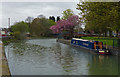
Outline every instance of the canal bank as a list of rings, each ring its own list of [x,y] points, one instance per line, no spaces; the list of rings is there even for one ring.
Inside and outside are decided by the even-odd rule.
[[[3,44],[0,40],[0,76],[7,76],[5,75],[10,76],[11,75],[10,72],[7,59],[5,53],[3,45]]]
[[[111,50],[111,54],[113,55],[120,56],[119,50],[120,50],[119,48],[113,48],[110,46],[107,47]],[[69,45],[71,45],[70,42],[71,44],[71,40],[59,39],[58,39],[55,41],[62,43]]]

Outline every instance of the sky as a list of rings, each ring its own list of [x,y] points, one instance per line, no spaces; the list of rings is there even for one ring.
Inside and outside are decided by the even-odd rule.
[[[63,10],[64,12],[66,9],[70,9],[73,10],[74,14],[78,15],[78,14],[80,11],[76,9],[77,5],[77,3],[84,1],[85,0],[0,0],[0,27],[4,27],[2,28],[8,27],[8,18],[10,18],[11,22],[10,20],[10,25],[12,25],[16,22],[23,21],[25,21],[26,18],[30,16],[31,17],[32,17],[36,18],[37,16],[42,14],[43,15],[47,18],[50,16],[55,16],[55,17],[59,16],[62,17]],[[120,0],[107,0],[108,1],[120,1]],[[105,0],[99,0],[100,1],[107,1]],[[99,1],[97,0],[95,0],[95,1]]]
[[[2,3],[0,1],[0,28],[2,24]]]
[[[23,21],[25,21],[26,18],[30,16],[31,17],[32,17],[36,18],[37,16],[42,14],[43,15],[47,18],[49,18],[49,16],[53,16],[57,17],[58,16],[62,17],[62,14],[64,10],[69,9],[73,10],[74,14],[78,15],[78,14],[80,11],[76,9],[77,5],[78,2],[79,4],[79,0],[75,0],[77,1],[72,1],[68,2],[70,1],[62,2],[63,1],[59,2],[60,1],[56,2],[55,1],[51,2],[44,2],[46,1],[41,2],[37,1],[39,2],[13,2],[15,1],[11,2],[1,2],[2,4],[0,8],[1,12],[0,10],[0,27],[6,28],[7,26],[8,28],[8,18],[10,18],[11,22],[10,20],[10,25],[12,25],[16,22]]]

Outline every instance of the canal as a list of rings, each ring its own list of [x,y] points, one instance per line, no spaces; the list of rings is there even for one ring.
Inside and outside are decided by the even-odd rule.
[[[105,56],[92,54],[88,52],[88,51],[84,49],[78,48],[60,43],[56,42],[56,39],[32,39],[30,40],[24,41],[16,43],[10,43],[9,45],[5,46],[5,50],[7,57],[10,70],[11,74],[14,75],[118,75],[118,57],[116,56]]]

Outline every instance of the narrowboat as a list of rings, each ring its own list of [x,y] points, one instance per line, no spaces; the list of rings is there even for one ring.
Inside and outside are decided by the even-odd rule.
[[[88,49],[93,52],[101,55],[109,55],[110,54],[110,50],[106,48],[103,46],[103,42],[96,41],[92,41],[80,39],[76,38],[72,38],[71,43],[71,45],[76,46],[78,46]]]

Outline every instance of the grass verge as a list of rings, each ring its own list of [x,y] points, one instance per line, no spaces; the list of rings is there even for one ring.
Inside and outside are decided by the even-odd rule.
[[[91,40],[103,42],[104,45],[114,46],[118,46],[118,38],[114,38],[106,37],[81,37],[81,39]]]

